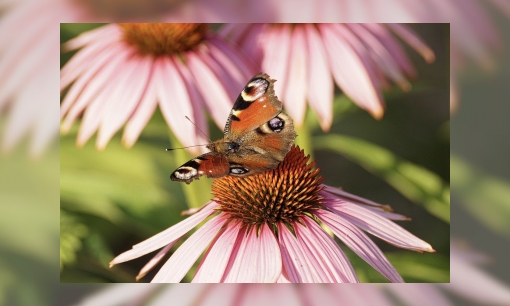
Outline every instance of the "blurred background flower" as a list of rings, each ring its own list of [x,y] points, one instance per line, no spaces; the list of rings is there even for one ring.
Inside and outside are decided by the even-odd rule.
[[[301,127],[305,117],[307,101],[317,115],[322,129],[327,132],[330,128],[333,118],[333,97],[334,89],[332,76],[340,89],[360,107],[368,111],[374,118],[381,119],[384,112],[382,89],[390,89],[393,82],[406,92],[412,88],[408,79],[416,77],[416,72],[395,34],[419,52],[429,64],[435,60],[434,52],[415,34],[406,25],[396,24],[386,25],[376,24],[229,24],[220,29],[220,34],[236,43],[256,62],[257,66],[278,81],[275,85],[275,90],[297,126]]]
[[[61,106],[62,132],[68,133],[76,119],[83,114],[76,144],[81,147],[98,129],[96,147],[102,150],[117,131],[125,124],[122,141],[128,147],[133,146],[158,105],[161,112],[172,131],[181,143],[186,146],[208,143],[202,132],[207,133],[208,129],[204,109],[210,114],[219,126],[223,127],[235,99],[244,85],[256,72],[249,58],[244,57],[240,50],[225,41],[212,32],[207,24],[112,24],[85,32],[65,44],[65,50],[81,49],[66,63],[61,72],[61,91],[68,89]],[[194,153],[198,151],[197,147],[189,149]],[[194,125],[186,120],[186,116],[190,118]]]
[[[325,284],[319,285],[315,284],[279,286],[274,286],[250,284],[219,285],[197,284],[192,288],[178,284],[169,285],[147,284],[130,284],[114,285],[81,299],[73,299],[77,303],[67,305],[86,306],[102,306],[127,305],[135,301],[140,305],[164,305],[170,303],[177,306],[198,305],[208,305],[219,299],[226,305],[289,305],[388,305],[456,305],[458,301],[464,305],[508,305],[510,301],[510,288],[499,280],[489,275],[479,267],[480,263],[487,260],[487,256],[478,252],[453,245],[452,250],[452,279],[452,284],[347,284],[337,285]]]

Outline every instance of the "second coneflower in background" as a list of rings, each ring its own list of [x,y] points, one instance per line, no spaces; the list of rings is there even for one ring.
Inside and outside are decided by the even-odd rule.
[[[322,184],[319,168],[314,170],[315,162],[308,163],[309,158],[295,145],[276,169],[243,178],[227,176],[214,180],[212,191],[215,198],[187,219],[136,245],[130,250],[116,257],[111,265],[134,259],[159,249],[163,248],[141,271],[138,278],[142,277],[159,262],[182,237],[207,218],[211,217],[176,250],[151,282],[180,282],[201,255],[205,252],[192,282],[236,282],[240,283],[271,282],[315,283],[359,282],[355,272],[346,256],[337,243],[324,230],[321,225],[327,226],[343,243],[392,282],[403,282],[402,278],[371,239],[366,235],[365,231],[398,247],[418,251],[433,252],[432,246],[395,224],[391,220],[406,220],[403,216],[392,213],[390,208]]]
[[[62,130],[67,132],[78,117],[83,113],[77,144],[82,146],[98,130],[96,146],[102,150],[115,133],[124,125],[123,142],[128,148],[134,144],[158,105],[166,121],[181,143],[188,146],[206,142],[199,131],[185,120],[186,115],[203,131],[207,131],[207,126],[204,109],[209,112],[218,125],[222,125],[225,121],[234,99],[245,83],[255,72],[249,61],[239,50],[210,31],[208,25],[200,24],[110,24],[84,33],[63,45],[68,50],[80,49],[61,70],[61,90],[69,88],[61,104]]]

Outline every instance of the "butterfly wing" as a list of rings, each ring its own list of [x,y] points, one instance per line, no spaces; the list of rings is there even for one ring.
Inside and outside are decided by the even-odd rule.
[[[230,139],[238,139],[249,132],[254,130],[277,115],[282,111],[282,105],[276,96],[274,90],[274,80],[264,73],[259,73],[250,80],[241,92],[236,100],[228,118],[224,131],[225,138]]]
[[[229,174],[230,165],[226,155],[215,152],[209,152],[193,159],[187,162],[175,170],[170,176],[171,180],[176,181],[184,182],[188,184],[195,179],[199,179],[200,176],[205,175],[208,177],[220,177]]]

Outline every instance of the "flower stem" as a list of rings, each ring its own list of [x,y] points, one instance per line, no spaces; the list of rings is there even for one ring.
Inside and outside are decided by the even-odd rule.
[[[296,133],[298,135],[295,140],[295,144],[299,146],[300,148],[304,150],[305,154],[305,155],[310,154],[312,160],[313,158],[312,135],[311,130],[309,129],[307,124],[306,123],[299,127],[295,126]]]

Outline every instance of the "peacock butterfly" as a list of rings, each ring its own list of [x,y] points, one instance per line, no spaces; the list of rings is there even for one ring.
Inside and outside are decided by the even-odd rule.
[[[296,136],[292,119],[282,111],[282,104],[274,93],[274,80],[264,73],[259,73],[250,80],[238,96],[226,122],[223,139],[211,143],[206,146],[211,152],[199,156],[187,162],[175,170],[170,176],[171,180],[184,182],[188,184],[203,175],[214,178],[230,175],[241,177],[263,172],[277,167],[290,149]]]

